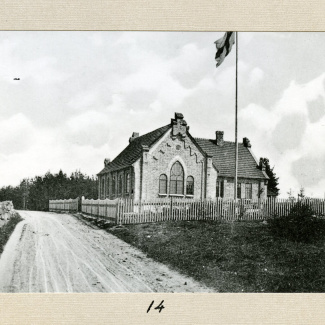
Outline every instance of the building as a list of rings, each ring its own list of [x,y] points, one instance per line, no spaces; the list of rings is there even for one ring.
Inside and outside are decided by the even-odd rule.
[[[129,140],[129,145],[113,160],[105,159],[103,169],[98,173],[99,183],[99,198],[132,198],[136,200],[147,200],[174,196],[179,198],[210,199],[218,197],[234,198],[235,154],[235,143],[223,140],[223,131],[216,131],[216,139],[193,138],[189,132],[189,128],[181,113],[175,113],[175,118],[171,119],[171,123],[141,136],[134,131]],[[252,153],[250,141],[245,137],[242,143],[238,143],[238,176],[237,197],[249,199],[267,198],[267,176],[262,161],[258,162]]]

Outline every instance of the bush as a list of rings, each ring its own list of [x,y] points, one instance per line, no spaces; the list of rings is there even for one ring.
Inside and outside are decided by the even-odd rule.
[[[293,241],[310,243],[318,240],[325,235],[325,220],[320,219],[315,216],[315,213],[308,203],[303,202],[299,201],[292,207],[290,211],[288,216],[277,216],[269,221],[269,226],[271,231],[273,235],[283,237]]]
[[[9,219],[9,221],[0,228],[0,254],[2,254],[4,247],[9,239],[16,226],[19,222],[23,220],[17,212],[15,212],[13,216]]]

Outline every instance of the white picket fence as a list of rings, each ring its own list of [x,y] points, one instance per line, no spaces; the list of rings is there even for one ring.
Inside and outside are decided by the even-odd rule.
[[[100,218],[111,220],[118,224],[131,224],[177,220],[221,220],[228,221],[251,220],[264,220],[277,215],[286,216],[297,202],[283,199],[270,198],[266,200],[228,200],[224,199],[206,200],[181,199],[173,198],[164,198],[147,201],[135,201],[127,199],[103,200],[83,199],[81,202],[81,212]],[[77,211],[78,205],[78,200],[58,200],[54,201],[50,201],[50,211]],[[325,217],[325,199],[309,199],[303,201],[310,205],[318,216]]]
[[[119,200],[118,215],[117,223],[122,224],[130,224],[154,222],[173,220],[221,220],[228,221],[251,220],[264,220],[275,216],[276,215],[287,216],[292,208],[297,202],[284,199],[278,199],[270,198],[266,200],[229,200],[223,199],[205,200],[181,199],[170,198],[166,199],[159,199],[155,200],[134,202],[131,200]],[[325,216],[325,200],[316,199],[304,200],[304,202],[310,205],[318,216]]]
[[[95,216],[115,221],[117,220],[119,204],[119,199],[112,200],[106,199],[102,200],[84,199],[81,202],[81,212]]]
[[[133,202],[129,200],[120,201],[119,213],[117,223],[124,224],[146,223],[150,222],[186,220],[223,220],[227,221],[238,220],[262,220],[266,218],[266,208],[262,201],[260,202],[239,201],[219,199],[211,200],[200,200],[170,198],[166,199],[161,199],[146,201]],[[272,212],[270,210],[268,214]]]
[[[78,210],[78,204],[79,200],[78,198],[76,199],[58,200],[49,200],[49,211],[56,212],[60,211],[71,212],[77,212]]]

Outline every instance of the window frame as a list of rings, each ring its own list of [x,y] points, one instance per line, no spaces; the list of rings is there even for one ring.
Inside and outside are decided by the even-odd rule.
[[[224,198],[224,180],[217,180],[216,183],[216,197],[219,198]]]
[[[126,177],[125,178],[126,180],[125,193],[128,194],[130,193],[130,173],[126,173]]]
[[[179,161],[177,161],[172,164],[170,171],[169,188],[169,194],[172,195],[176,195],[183,196],[184,194],[184,179],[185,175],[183,166],[182,165]],[[179,165],[180,169],[177,170],[177,169]],[[180,172],[180,174],[177,173]]]
[[[191,175],[189,175],[186,180],[186,195],[189,196],[194,196],[194,177]],[[191,193],[189,193],[189,188],[191,189]],[[190,183],[192,184],[189,184]]]
[[[252,199],[252,183],[245,183],[245,199]]]
[[[116,195],[116,176],[114,176],[116,175],[112,176],[112,194],[115,195]]]
[[[105,184],[105,179],[103,176],[101,179],[101,191],[100,195],[101,193],[100,197],[103,197],[105,194],[104,188]]]
[[[123,192],[123,177],[121,173],[118,177],[118,195],[121,195]]]
[[[167,195],[168,193],[167,194],[168,188],[168,178],[166,174],[161,174],[159,177],[159,182],[158,186],[159,186],[158,190],[158,194],[161,195]],[[163,184],[165,188],[165,192],[161,191],[162,185],[161,187],[163,181],[166,184]],[[163,177],[164,179],[161,178]]]
[[[110,193],[110,179],[111,178],[107,177],[106,184],[107,188],[106,193],[106,197],[108,197]]]

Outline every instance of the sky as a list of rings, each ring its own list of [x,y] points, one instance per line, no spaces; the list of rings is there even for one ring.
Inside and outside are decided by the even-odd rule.
[[[24,32],[8,32],[0,31],[0,187],[9,185],[16,186],[23,178],[43,175],[47,172],[57,173],[61,169],[68,174],[77,170],[89,175],[95,175],[104,167],[104,158],[114,159],[127,145],[132,132],[144,134],[169,123],[175,112],[181,112],[190,127],[191,136],[214,139],[216,130],[224,131],[224,140],[235,141],[235,46],[220,67],[216,68],[214,58],[216,51],[214,41],[223,36],[223,32]],[[324,198],[325,192],[325,33],[240,33],[238,43],[238,139],[249,137],[255,157],[267,157],[279,179],[280,197],[287,197],[290,189],[296,195],[303,186],[307,196]]]

